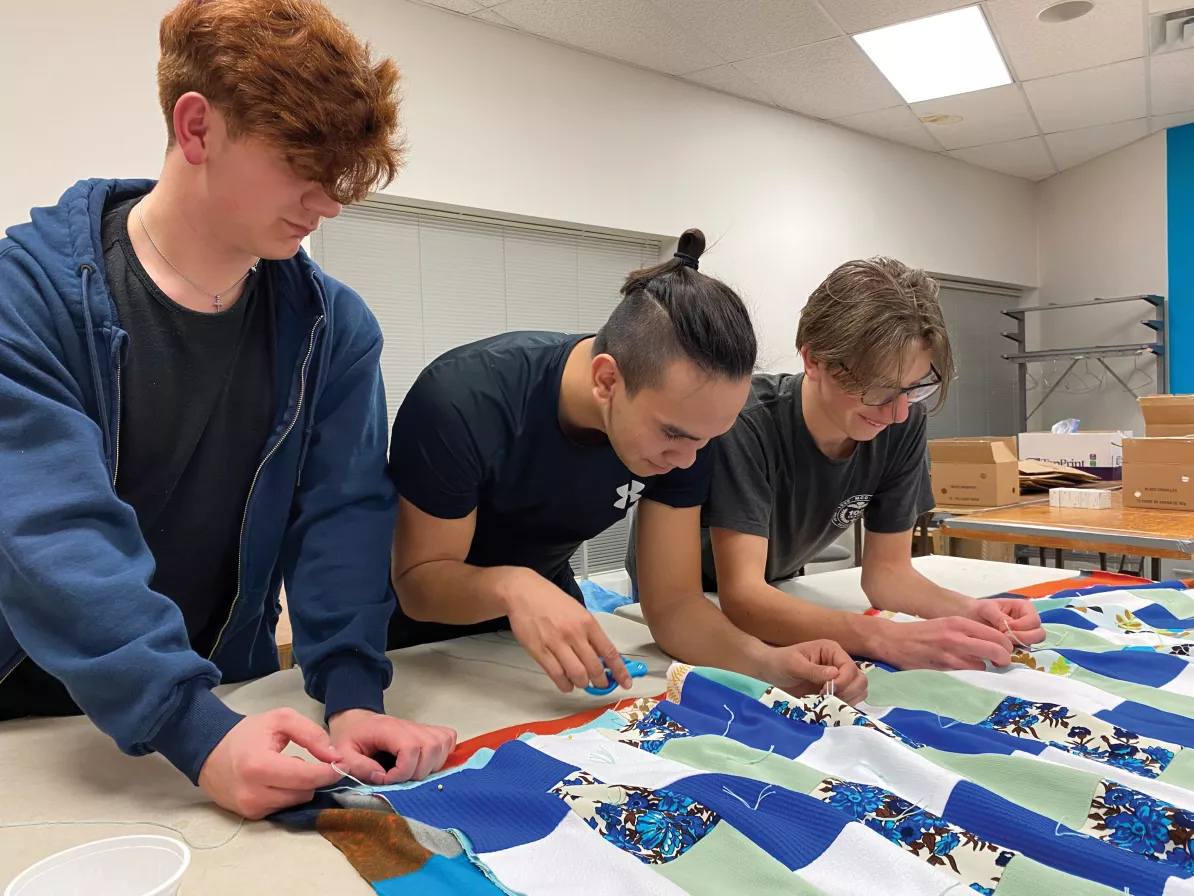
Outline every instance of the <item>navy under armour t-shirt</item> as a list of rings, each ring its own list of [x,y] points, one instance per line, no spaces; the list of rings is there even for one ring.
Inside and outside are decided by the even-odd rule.
[[[438,358],[420,374],[397,412],[392,433],[389,470],[400,496],[424,512],[442,519],[460,519],[477,509],[476,530],[466,562],[478,566],[523,566],[535,570],[578,600],[583,600],[569,561],[580,545],[621,520],[638,500],[646,498],[675,507],[701,506],[709,493],[714,445],[701,449],[693,466],[653,477],[635,477],[619,458],[602,432],[566,433],[558,420],[561,380],[571,351],[589,336],[516,331],[457,348]],[[390,648],[509,627],[505,618],[467,627],[422,623],[406,618],[399,607],[390,628]]]

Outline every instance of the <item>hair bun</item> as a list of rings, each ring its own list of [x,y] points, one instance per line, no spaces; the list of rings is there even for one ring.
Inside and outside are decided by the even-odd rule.
[[[706,240],[702,231],[694,228],[686,230],[679,239],[677,252],[690,257],[695,260],[699,260],[706,248]]]
[[[699,259],[705,249],[705,237],[699,229],[688,229],[680,237],[677,250],[672,257],[678,259],[681,265],[699,271]]]

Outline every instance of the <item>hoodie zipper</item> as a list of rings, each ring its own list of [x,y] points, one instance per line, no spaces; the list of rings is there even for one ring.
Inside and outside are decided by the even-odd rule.
[[[309,337],[308,349],[301,369],[299,394],[294,415],[284,432],[257,467],[250,485],[243,512],[238,543],[237,589],[227,617],[208,656],[209,661],[214,656],[220,644],[223,635],[234,614],[242,589],[243,559],[243,542],[249,506],[259,476],[264,466],[276,452],[298,422],[303,406],[308,368],[313,352],[315,335],[325,316],[320,315],[315,322]]]
[[[119,466],[120,436],[122,413],[121,388],[122,370],[119,356],[116,361],[115,377],[116,395],[116,421],[114,445],[113,451],[114,455],[112,482],[113,489],[115,489],[117,480]]]

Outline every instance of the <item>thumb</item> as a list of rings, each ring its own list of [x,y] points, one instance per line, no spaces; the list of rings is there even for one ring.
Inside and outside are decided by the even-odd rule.
[[[281,713],[275,720],[275,730],[288,740],[307,750],[316,759],[324,763],[341,762],[344,758],[342,753],[332,745],[327,732],[320,726],[292,711]]]
[[[816,683],[824,683],[836,678],[839,670],[833,666],[825,666],[814,662],[798,651],[793,653],[789,667],[790,671],[795,677]]]

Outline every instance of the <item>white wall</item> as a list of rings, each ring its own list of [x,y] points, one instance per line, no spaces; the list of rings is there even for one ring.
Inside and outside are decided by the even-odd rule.
[[[1040,287],[1037,300],[1043,303],[1059,303],[1146,293],[1167,295],[1166,133],[1160,133],[1050,178],[1041,184],[1040,223]],[[1029,347],[1071,347],[1151,341],[1153,332],[1137,322],[1151,316],[1150,305],[1133,303],[1098,309],[1079,309],[1040,313],[1040,342]],[[1095,361],[1088,368],[1103,375],[1105,386],[1089,392],[1078,392],[1084,385],[1071,377],[1050,398],[1032,422],[1035,428],[1046,428],[1056,420],[1071,416],[1080,418],[1084,429],[1130,429],[1143,434],[1143,422],[1136,399],[1121,388]],[[1134,373],[1133,360],[1111,359],[1107,363],[1133,387],[1146,383],[1144,374]],[[1155,362],[1149,357],[1138,366],[1151,377],[1155,377]],[[1059,364],[1055,373],[1044,367],[1051,385],[1067,365]],[[1151,394],[1157,390],[1152,383],[1136,391]],[[1080,361],[1076,369],[1084,375],[1088,364]],[[1094,385],[1094,376],[1085,376],[1087,384]],[[1030,367],[1040,376],[1041,366]]]
[[[696,225],[718,242],[704,267],[737,285],[753,304],[768,366],[795,366],[793,343],[798,308],[823,276],[844,259],[882,253],[943,274],[1036,285],[1036,185],[733,98],[403,0],[332,0],[330,5],[382,53],[395,55],[407,73],[405,116],[412,149],[409,167],[388,192],[409,198],[605,227],[673,235]],[[0,142],[0,227],[25,219],[30,205],[48,203],[79,176],[156,175],[165,139],[153,87],[157,23],[170,0],[125,0],[117,7],[80,0],[42,0],[7,9],[0,37],[0,84],[21,86],[0,94],[0,122],[20,122]]]

